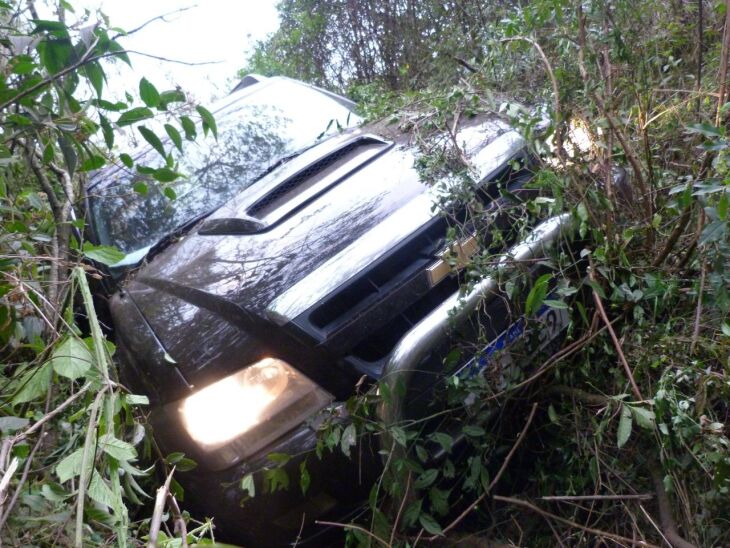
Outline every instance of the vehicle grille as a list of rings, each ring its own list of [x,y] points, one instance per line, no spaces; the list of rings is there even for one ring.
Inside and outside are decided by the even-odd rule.
[[[426,270],[444,248],[448,223],[445,217],[437,217],[394,248],[385,256],[371,265],[358,276],[340,287],[295,319],[293,323],[310,336],[325,350],[350,364],[363,374],[378,378],[390,354],[402,336],[459,288],[457,276],[449,276],[433,287],[429,283]],[[505,182],[510,193],[520,194],[522,185],[533,175],[525,169],[516,171],[506,168],[490,179]],[[494,199],[498,193],[484,184],[477,197],[487,206],[503,207],[504,198]],[[504,220],[496,219],[497,226],[508,223],[506,215]]]

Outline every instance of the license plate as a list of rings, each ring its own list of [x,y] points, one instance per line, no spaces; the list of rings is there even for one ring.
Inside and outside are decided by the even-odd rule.
[[[482,372],[489,364],[494,362],[498,353],[510,347],[520,339],[525,338],[528,322],[523,317],[512,324],[496,338],[486,345],[480,353],[466,364],[457,374],[470,378]],[[537,330],[536,347],[527,349],[531,357],[547,347],[550,343],[556,339],[567,326],[569,321],[569,315],[567,309],[558,309],[543,305],[529,323],[529,330],[531,334]],[[500,361],[503,366],[511,365],[510,355],[506,353]]]

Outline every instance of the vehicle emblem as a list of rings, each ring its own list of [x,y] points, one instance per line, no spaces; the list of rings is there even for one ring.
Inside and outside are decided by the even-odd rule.
[[[434,287],[449,275],[465,267],[471,258],[475,255],[478,250],[477,236],[473,235],[455,243],[441,252],[438,260],[429,266],[426,270],[430,287]]]

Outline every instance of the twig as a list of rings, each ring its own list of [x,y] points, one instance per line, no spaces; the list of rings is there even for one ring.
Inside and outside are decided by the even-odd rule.
[[[82,395],[91,387],[91,383],[87,383],[80,388],[77,392],[68,398],[60,405],[37,421],[25,431],[14,436],[13,444],[24,439],[32,434],[44,424],[56,416],[72,403],[78,399]]]
[[[388,543],[392,546],[402,512],[404,508],[405,504],[408,499],[409,492],[412,473],[410,470],[408,473],[407,480],[404,493],[397,513],[393,525],[391,535]]]
[[[352,529],[357,530],[367,535],[371,538],[382,544],[384,546],[390,548],[391,545],[387,542],[367,529],[358,525],[354,524],[347,524],[334,522],[324,521],[320,521],[318,520],[314,522],[319,525],[331,526],[346,529]]]
[[[0,531],[3,529],[22,491],[24,485],[27,480],[34,457],[42,442],[46,433],[44,432],[37,440],[28,456],[20,479],[7,507],[4,509],[0,518]]]
[[[590,342],[594,339],[607,328],[604,326],[597,330],[591,331],[576,341],[575,341],[552,356],[533,374],[526,379],[496,394],[486,397],[485,401],[497,399],[508,391],[513,391],[523,387],[533,382],[550,370],[554,365],[578,351],[586,344]],[[618,321],[617,317],[612,323]]]
[[[193,6],[186,6],[173,11],[162,14],[154,17],[148,20],[134,28],[128,31],[121,33],[116,34],[112,39],[115,40],[121,37],[125,37],[133,34],[143,29],[152,23],[158,20],[168,23],[166,17],[184,12],[190,10]]]
[[[5,471],[1,480],[0,481],[0,508],[2,508],[2,501],[4,500],[5,494],[12,478],[12,477],[17,469],[19,462],[17,457],[14,457],[9,465]]]
[[[728,68],[728,58],[730,47],[730,0],[725,0],[725,19],[720,64],[718,78],[720,84],[718,102],[715,120],[715,125],[719,126],[721,121],[722,113],[722,108],[725,101],[726,87],[726,83]]]
[[[169,487],[175,470],[175,466],[173,466],[164,483],[157,491],[152,517],[150,523],[148,548],[157,548],[157,541],[160,531],[161,522],[167,496],[169,492]]]
[[[593,100],[600,113],[606,120],[611,130],[616,136],[620,143],[626,157],[631,165],[643,199],[646,203],[645,212],[647,227],[651,230],[651,222],[653,215],[653,206],[651,200],[651,195],[646,183],[640,163],[629,143],[611,113],[609,113],[603,100],[590,88],[589,83],[588,73],[585,67],[584,56],[584,51],[586,46],[585,18],[583,13],[581,4],[579,3],[577,8],[577,12],[579,27],[579,35],[578,39],[579,45],[578,55],[579,69],[583,81],[586,88],[586,92]]]
[[[665,245],[661,252],[655,258],[652,263],[653,268],[661,265],[670,253],[676,244],[676,243],[686,228],[691,216],[691,211],[693,206],[693,202],[690,202],[684,209]]]
[[[691,342],[690,349],[690,353],[694,354],[699,337],[701,324],[700,325],[703,302],[703,298],[707,269],[707,265],[704,259],[701,259],[701,272],[700,283],[695,314],[695,319]],[[701,209],[698,219],[697,234],[700,235],[704,226],[705,216],[704,209]]]
[[[179,534],[181,537],[181,548],[188,548],[187,539],[187,533],[185,521],[183,517],[176,499],[172,492],[168,491],[167,500],[173,516],[175,525],[174,530],[175,534]]]
[[[596,290],[594,288],[592,291],[594,301],[603,321],[607,328],[612,341],[632,388],[634,394],[638,401],[643,401],[644,399],[634,378],[633,373],[627,361],[619,341],[603,306],[602,301]],[[592,266],[589,275],[591,279],[595,282],[594,270]]]
[[[670,546],[673,546],[666,537],[663,532],[659,526],[641,504],[639,504],[639,508],[644,514],[647,519],[656,530],[665,542]]]
[[[81,462],[81,469],[79,477],[79,486],[77,496],[77,507],[75,537],[75,544],[76,548],[83,548],[83,532],[85,495],[87,487],[87,483],[93,475],[94,466],[92,461],[88,467],[89,459],[92,452],[92,445],[94,445],[96,440],[97,418],[100,404],[105,391],[100,390],[97,394],[91,408],[90,416],[84,443]]]
[[[490,483],[486,490],[458,516],[447,526],[442,531],[442,535],[435,535],[425,540],[434,541],[455,527],[471,512],[476,509],[481,502],[489,495],[496,484],[498,483],[510,462],[514,454],[524,439],[534,417],[538,403],[533,403],[529,416],[523,428],[509,452],[503,461],[499,470]]]
[[[561,163],[564,163],[564,155],[562,131],[563,122],[562,118],[559,88],[558,84],[549,60],[538,42],[530,38],[520,36],[501,39],[501,42],[523,41],[532,45],[538,53],[544,65],[550,79],[553,93],[553,105],[555,116],[555,137],[556,153]]]
[[[688,542],[678,534],[672,514],[669,499],[663,485],[662,479],[659,474],[658,469],[659,465],[649,465],[650,473],[654,483],[660,517],[661,526],[663,531],[673,548],[695,548],[694,545]]]
[[[528,509],[543,516],[568,525],[599,537],[608,538],[620,543],[626,543],[635,546],[637,545],[649,548],[659,548],[658,546],[641,541],[621,536],[616,534],[586,526],[546,511],[527,501],[518,498],[495,495],[492,497],[496,501],[502,502]]]
[[[0,105],[0,111],[28,96],[47,86],[65,75],[78,69],[85,64],[104,59],[106,58],[119,57],[126,54],[134,54],[166,62],[191,66],[200,66],[220,63],[218,61],[196,62],[188,62],[154,55],[134,50],[119,50],[85,58],[83,57],[78,61],[17,94]]]
[[[701,90],[703,55],[704,41],[704,0],[697,0],[697,56],[696,79],[695,86],[698,94]],[[701,97],[698,96],[696,101],[695,112],[696,117],[699,118],[701,107]]]
[[[566,502],[589,501],[599,501],[604,500],[608,501],[631,500],[650,500],[654,498],[653,494],[627,494],[623,495],[591,495],[561,496],[546,496],[540,497],[541,500],[550,501]]]

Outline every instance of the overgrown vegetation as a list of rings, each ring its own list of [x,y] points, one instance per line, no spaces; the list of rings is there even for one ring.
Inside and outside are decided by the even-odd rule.
[[[533,182],[540,195],[513,212],[523,218],[569,211],[585,246],[549,259],[567,278],[554,288],[547,277],[526,288],[523,277],[500,276],[502,289],[520,298],[520,311],[533,312],[543,307],[571,313],[568,336],[556,352],[531,358],[532,365],[485,376],[449,376],[443,390],[447,410],[435,420],[384,424],[375,410],[389,396],[387,384],[347,402],[353,424],[324,426],[319,449],[350,452],[359,438],[382,443],[387,470],[373,490],[364,515],[346,527],[350,543],[402,546],[436,542],[499,542],[516,545],[595,544],[705,546],[730,544],[730,332],[728,98],[729,11],[727,3],[693,0],[477,2],[283,0],[281,29],[258,47],[247,69],[268,74],[286,74],[349,93],[361,101],[363,114],[408,128],[423,148],[423,174],[448,172],[468,183],[472,176],[454,139],[431,143],[429,134],[449,134],[456,121],[484,109],[497,109],[521,128],[544,160]],[[116,377],[112,351],[96,319],[87,280],[97,275],[91,264],[117,262],[119,253],[72,237],[83,232],[83,188],[86,172],[117,162],[164,183],[178,178],[175,157],[195,135],[193,117],[215,134],[215,122],[203,106],[195,110],[178,90],[159,91],[144,78],[136,95],[120,102],[107,97],[105,63],[130,61],[116,39],[123,33],[61,1],[54,21],[40,19],[31,2],[1,2],[0,167],[0,335],[3,370],[0,464],[0,538],[9,545],[136,543],[157,535],[165,500],[136,512],[155,489],[139,462],[155,458],[164,472],[183,458],[154,456],[144,423],[144,398],[127,392]],[[160,165],[138,167],[117,142],[118,131],[130,126],[160,154]],[[169,497],[169,530],[192,542],[209,533],[211,524],[192,522]],[[482,253],[466,269],[466,285],[494,273],[495,257]],[[165,140],[143,125],[158,114],[166,117]],[[505,96],[542,108],[532,111],[516,108]],[[436,465],[424,457],[436,447],[444,454]],[[254,494],[251,477],[241,487]],[[623,168],[627,183],[615,177]]]
[[[347,447],[361,434],[394,441],[383,445],[388,469],[371,496],[368,514],[349,528],[351,539],[370,545],[412,545],[439,538],[456,542],[488,540],[519,545],[570,545],[601,540],[627,545],[723,545],[730,542],[730,442],[727,431],[730,360],[727,119],[728,5],[701,1],[573,2],[554,0],[484,5],[431,3],[383,2],[367,8],[349,3],[288,0],[280,4],[283,28],[257,49],[249,69],[302,75],[325,86],[350,89],[362,101],[364,114],[410,128],[418,144],[430,130],[447,134],[459,118],[484,108],[499,108],[532,138],[540,118],[517,110],[501,98],[506,94],[526,104],[543,105],[552,122],[535,143],[545,162],[534,181],[544,193],[526,209],[570,210],[586,243],[578,256],[556,255],[552,263],[564,271],[579,259],[588,265],[584,276],[559,287],[554,294],[536,284],[527,294],[526,309],[541,301],[558,310],[580,290],[587,306],[572,306],[570,333],[559,352],[521,370],[514,378],[476,378],[464,383],[452,376],[445,387],[469,449],[456,458],[453,430],[414,423],[382,424],[374,410],[389,385],[380,385],[381,396],[357,396],[348,405],[356,426],[327,430],[322,442],[330,448]],[[470,166],[460,163],[459,143],[447,142],[441,147],[425,147],[423,163],[428,170],[447,168],[468,179]],[[471,265],[472,275],[492,275],[493,257],[482,257]],[[427,459],[425,447],[440,445],[448,456],[437,465]],[[395,27],[400,38],[394,55],[383,56]],[[540,143],[547,134],[554,145],[547,153]],[[621,168],[628,173],[627,183],[616,177]],[[408,18],[414,8],[423,18]]]
[[[143,419],[147,397],[131,394],[119,382],[113,360],[114,345],[106,340],[96,315],[88,280],[101,278],[93,265],[117,263],[123,256],[118,250],[84,241],[84,191],[87,173],[110,164],[123,165],[157,181],[168,184],[178,178],[175,155],[183,149],[183,136],[195,139],[195,122],[185,113],[194,111],[206,133],[215,131],[215,122],[205,107],[187,105],[185,94],[178,90],[159,91],[145,77],[138,83],[137,98],[128,93],[121,102],[108,91],[106,71],[110,63],[131,61],[117,40],[126,33],[110,26],[102,14],[76,13],[67,1],[58,2],[53,20],[41,18],[31,2],[0,2],[0,212],[0,343],[2,355],[2,388],[0,392],[0,429],[4,435],[0,451],[0,540],[9,545],[88,545],[115,542],[121,546],[148,533],[149,518],[141,523],[129,515],[150,496],[149,470],[139,469],[141,458],[151,456]],[[130,128],[160,153],[159,165],[137,165],[117,142],[124,128]],[[161,115],[166,119],[164,140],[144,124]],[[211,527],[204,523],[190,538],[204,535]],[[164,194],[174,199],[174,189],[167,187]],[[146,192],[142,181],[137,191]]]

